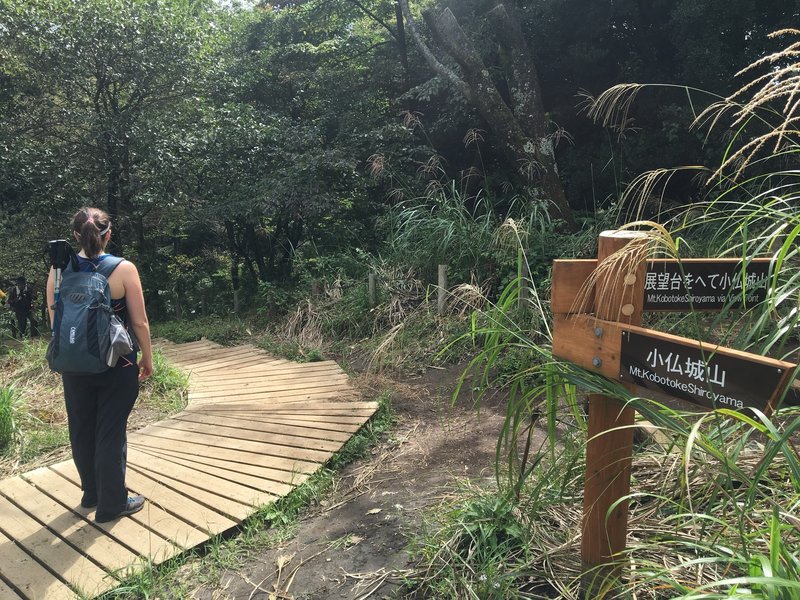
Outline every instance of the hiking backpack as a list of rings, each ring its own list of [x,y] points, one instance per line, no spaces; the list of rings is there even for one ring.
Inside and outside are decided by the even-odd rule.
[[[85,272],[75,270],[75,265],[71,264],[63,270],[59,297],[55,304],[52,335],[46,355],[51,370],[61,373],[82,374],[95,374],[107,371],[111,344],[110,330],[112,318],[116,319],[111,304],[108,277],[124,259],[118,257],[108,256],[95,266],[95,271]]]

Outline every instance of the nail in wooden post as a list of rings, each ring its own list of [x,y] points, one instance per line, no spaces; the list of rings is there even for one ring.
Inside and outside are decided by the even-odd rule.
[[[589,396],[588,439],[586,457],[586,478],[584,491],[582,557],[584,571],[588,571],[583,585],[590,588],[600,584],[604,577],[620,577],[622,564],[600,571],[595,568],[619,559],[619,555],[626,547],[628,512],[628,502],[619,500],[629,495],[633,440],[634,411],[615,398],[597,394]],[[644,257],[634,254],[629,258],[614,261],[613,269],[599,278],[595,291],[595,310],[598,318],[630,324],[640,325],[643,300],[645,269]],[[644,238],[644,233],[628,231],[607,231],[600,234],[598,249],[598,264],[634,240]],[[604,335],[599,329],[595,334]]]
[[[438,267],[438,284],[437,307],[438,314],[441,315],[445,313],[446,295],[448,285],[447,276],[447,265],[439,264]]]
[[[374,273],[370,273],[368,280],[368,297],[369,305],[372,309],[376,304],[376,278]]]

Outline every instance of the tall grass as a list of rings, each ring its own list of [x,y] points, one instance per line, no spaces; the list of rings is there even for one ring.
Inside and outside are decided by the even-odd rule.
[[[0,387],[0,453],[11,447],[18,433],[18,402],[16,393],[13,386]]]

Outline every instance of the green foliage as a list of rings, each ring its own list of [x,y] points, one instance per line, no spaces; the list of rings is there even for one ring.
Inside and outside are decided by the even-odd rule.
[[[153,355],[153,363],[154,367],[152,376],[145,381],[141,391],[147,394],[149,406],[156,409],[158,413],[166,417],[174,414],[185,408],[187,401],[187,392],[189,385],[189,379],[187,374],[177,369],[166,360],[161,352],[155,351]]]
[[[477,598],[492,600],[508,600],[525,597],[521,589],[524,580],[524,566],[528,558],[530,533],[513,502],[496,492],[464,489],[457,500],[439,507],[426,523],[425,530],[414,541],[411,548],[412,556],[423,565],[428,576],[414,582],[416,592],[431,597],[446,599]]]
[[[393,234],[389,242],[393,258],[401,263],[416,267],[422,272],[434,272],[437,264],[446,264],[462,276],[472,270],[480,269],[481,276],[491,269],[492,265],[486,265],[489,251],[493,246],[493,239],[500,222],[489,201],[484,198],[465,198],[457,188],[455,182],[450,182],[449,188],[438,190],[407,207],[402,205],[395,210],[390,228]]]
[[[0,387],[0,453],[6,450],[13,444],[15,436],[18,435],[18,418],[17,413],[19,409],[17,397],[15,390],[13,386],[7,386],[5,387]]]
[[[152,325],[152,333],[155,338],[162,337],[177,343],[184,343],[205,338],[224,345],[230,345],[250,339],[253,335],[248,324],[237,317],[230,316],[226,318],[216,317],[203,317],[179,321],[157,322]]]
[[[257,312],[262,315],[267,319],[273,319],[286,313],[292,305],[296,304],[297,298],[293,289],[289,288],[285,285],[280,285],[276,283],[268,281],[263,281],[258,283],[257,303]]]

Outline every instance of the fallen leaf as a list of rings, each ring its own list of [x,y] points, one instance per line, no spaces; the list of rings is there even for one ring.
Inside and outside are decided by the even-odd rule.
[[[373,515],[382,512],[382,509],[378,508],[375,508],[370,510],[365,513],[367,515]]]

